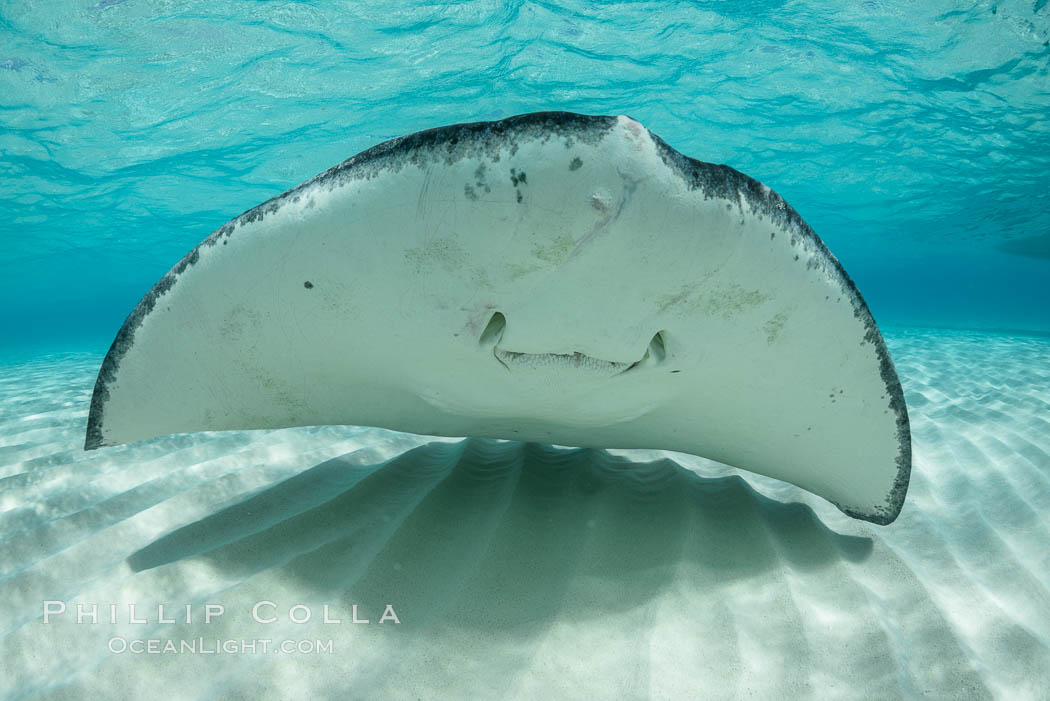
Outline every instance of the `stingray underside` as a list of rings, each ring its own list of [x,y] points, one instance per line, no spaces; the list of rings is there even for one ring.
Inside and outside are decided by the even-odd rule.
[[[910,435],[904,398],[887,348],[863,300],[841,266],[795,211],[771,189],[731,168],[686,158],[630,118],[542,112],[493,122],[449,126],[385,142],[230,221],[192,250],[147,294],[125,322],[103,363],[92,400],[85,447],[91,449],[170,433],[330,424],[377,426],[429,435],[470,435],[592,447],[664,449],[691,453],[794,483],[831,501],[851,516],[882,524],[892,522],[902,507],[910,470]]]

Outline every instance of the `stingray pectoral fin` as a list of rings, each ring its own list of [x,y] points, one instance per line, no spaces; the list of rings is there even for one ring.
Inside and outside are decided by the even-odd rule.
[[[103,362],[92,399],[85,444],[88,449],[170,433],[327,424],[379,426],[424,434],[485,436],[595,447],[667,449],[693,453],[794,483],[837,504],[848,515],[882,524],[894,520],[903,502],[910,469],[910,437],[903,395],[889,354],[865,304],[840,265],[793,209],[768,188],[735,170],[686,158],[630,118],[542,113],[430,130],[381,144],[230,221],[195,248],[147,294],[128,318]]]

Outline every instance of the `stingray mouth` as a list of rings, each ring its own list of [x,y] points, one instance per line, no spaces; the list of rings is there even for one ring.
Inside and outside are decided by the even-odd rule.
[[[570,370],[591,376],[614,377],[644,366],[663,364],[667,355],[663,332],[657,332],[652,338],[649,345],[641,358],[632,362],[620,362],[601,359],[578,352],[569,354],[549,353],[525,353],[505,350],[498,346],[506,326],[506,318],[501,312],[495,312],[479,338],[479,344],[484,348],[490,348],[496,360],[502,364],[508,371],[523,370],[555,371]]]

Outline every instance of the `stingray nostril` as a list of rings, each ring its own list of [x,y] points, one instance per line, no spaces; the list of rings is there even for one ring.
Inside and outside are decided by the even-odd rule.
[[[667,355],[667,351],[664,331],[660,331],[654,335],[641,359],[632,363],[624,370],[619,374],[622,374],[639,367],[649,367],[655,365],[661,365],[665,362]],[[670,372],[678,372],[678,370],[673,370]]]
[[[650,359],[656,363],[662,363],[665,359],[667,354],[663,330],[654,335],[649,345],[647,352]]]
[[[503,332],[506,325],[505,315],[498,311],[493,314],[481,335],[479,339],[479,344],[483,346],[494,346],[499,340]]]

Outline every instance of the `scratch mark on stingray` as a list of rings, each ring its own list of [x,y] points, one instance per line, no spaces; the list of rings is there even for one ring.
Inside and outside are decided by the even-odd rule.
[[[618,219],[633,196],[638,186],[644,178],[633,179],[618,170],[624,185],[620,200],[615,212],[610,212],[607,204],[598,192],[592,196],[592,205],[594,209],[602,213],[589,232],[581,238],[566,260],[570,260],[580,253],[585,246],[607,230],[610,224]]]

